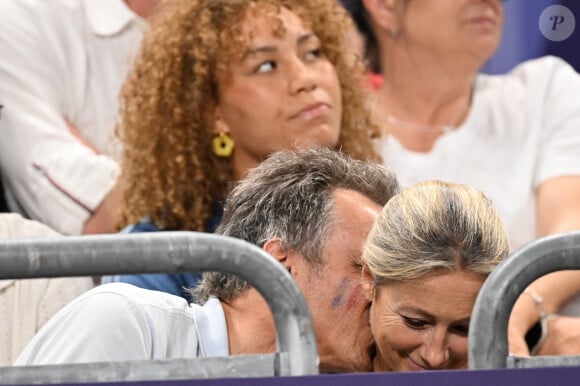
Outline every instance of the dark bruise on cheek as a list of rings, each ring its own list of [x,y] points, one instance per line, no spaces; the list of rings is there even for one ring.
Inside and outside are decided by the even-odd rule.
[[[335,308],[342,306],[345,302],[345,294],[346,290],[348,287],[350,280],[346,278],[343,278],[341,282],[338,289],[338,293],[334,297],[332,301],[332,307]]]
[[[337,308],[344,304],[344,299],[343,294],[338,294],[333,298],[332,305],[333,308]]]
[[[332,307],[335,308],[345,306],[345,309],[348,311],[355,307],[360,301],[362,297],[362,287],[359,282],[347,278],[343,278],[338,289],[338,293],[334,297],[332,301]],[[349,295],[348,292],[352,292]]]

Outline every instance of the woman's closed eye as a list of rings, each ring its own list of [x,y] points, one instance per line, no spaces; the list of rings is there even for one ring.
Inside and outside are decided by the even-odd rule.
[[[463,336],[467,336],[469,332],[469,325],[467,324],[460,324],[452,326],[452,332],[456,333],[458,335]]]
[[[426,327],[429,323],[425,320],[424,319],[414,318],[403,316],[401,316],[405,324],[409,327],[413,329],[422,329]]]

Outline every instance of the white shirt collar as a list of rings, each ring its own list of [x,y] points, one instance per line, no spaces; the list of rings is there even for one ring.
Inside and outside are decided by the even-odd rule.
[[[195,314],[195,320],[199,338],[200,356],[205,357],[222,357],[229,356],[228,338],[226,322],[223,308],[218,298],[209,298],[203,306],[193,306]]]
[[[133,21],[144,23],[144,20],[133,12],[126,4],[124,0],[83,0],[84,4],[84,8],[89,25],[91,29],[96,35],[105,36],[109,36],[117,34]]]

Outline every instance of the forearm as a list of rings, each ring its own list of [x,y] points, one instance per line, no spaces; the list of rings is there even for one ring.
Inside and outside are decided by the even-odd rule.
[[[109,192],[105,198],[85,223],[83,229],[83,234],[112,233],[116,231],[116,225],[118,221],[117,217],[120,200],[120,195],[118,185]]]
[[[118,172],[118,165],[108,157],[88,152],[75,153],[72,147],[52,149],[52,153],[27,162],[23,159],[10,159],[10,164],[4,164],[8,183],[7,187],[30,217],[46,224],[63,234],[82,234],[84,224],[93,216],[98,217],[101,209],[110,210],[107,198],[116,183]]]
[[[573,297],[580,292],[580,271],[556,271],[537,279],[528,286],[528,293],[522,293],[513,307],[509,322],[508,333],[510,341],[510,350],[521,355],[526,353],[524,336],[540,318],[542,313],[557,313]],[[538,237],[567,232],[580,228],[580,178],[576,176],[566,176],[551,179],[543,183],[538,189],[537,195],[538,203]],[[541,305],[535,303],[533,297],[541,298]]]
[[[543,298],[543,306],[546,313],[556,313],[573,297],[580,292],[580,271],[571,270],[569,271],[559,271],[544,276],[534,281],[528,288],[539,295]]]
[[[553,59],[545,73],[551,73],[551,80],[547,89],[543,105],[545,117],[542,121],[542,139],[537,160],[535,180],[536,192],[537,237],[559,234],[580,229],[580,152],[580,136],[578,129],[580,122],[580,104],[575,96],[580,88],[580,77],[570,66]],[[531,296],[522,293],[514,306],[510,320],[510,350],[512,341],[523,342],[523,337],[539,318],[542,310],[547,313],[557,313],[574,296],[580,292],[580,271],[558,271],[539,278],[529,285],[528,289],[543,299],[540,308],[535,304]],[[515,330],[520,336],[514,335]]]
[[[537,189],[537,225],[537,233],[539,237],[560,234],[580,229],[580,174],[571,174],[553,178],[543,182]],[[558,312],[572,297],[580,291],[580,271],[558,271],[540,278],[532,283],[529,288],[543,297],[545,311],[551,313]],[[571,158],[569,162],[580,168],[580,158],[575,163]]]
[[[529,330],[540,318],[544,314],[551,314],[556,313],[575,295],[580,291],[580,271],[558,271],[540,278],[533,282],[518,298],[513,308],[510,318],[509,327],[512,333],[521,334],[522,338]]]

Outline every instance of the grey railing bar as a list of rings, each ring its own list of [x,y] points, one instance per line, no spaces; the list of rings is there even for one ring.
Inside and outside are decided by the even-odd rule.
[[[508,356],[507,361],[507,368],[526,368],[549,367],[580,366],[580,356],[534,356],[528,357]]]
[[[0,279],[14,279],[44,277],[90,276],[120,274],[219,271],[235,274],[247,280],[260,292],[270,307],[276,325],[277,351],[287,353],[290,364],[286,371],[283,365],[281,375],[305,375],[318,373],[318,357],[315,337],[308,307],[301,292],[289,274],[278,261],[257,246],[238,239],[205,233],[191,232],[161,232],[151,233],[64,237],[51,239],[14,241],[4,241],[0,243]]]
[[[277,375],[274,370],[279,360],[279,353],[259,355],[244,355],[229,357],[216,357],[146,361],[115,362],[84,363],[61,365],[50,365],[22,367],[0,367],[0,384],[10,385],[25,384],[47,384],[112,382],[120,380],[127,381],[185,380],[190,379],[221,378],[272,377]]]
[[[470,326],[470,331],[468,339],[469,351],[469,367],[476,369],[505,368],[508,355],[507,328],[509,316],[516,300],[526,287],[536,279],[546,274],[560,270],[580,269],[580,230],[569,233],[545,237],[528,244],[512,254],[507,258],[492,272],[483,285],[475,303]]]

